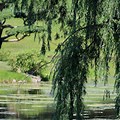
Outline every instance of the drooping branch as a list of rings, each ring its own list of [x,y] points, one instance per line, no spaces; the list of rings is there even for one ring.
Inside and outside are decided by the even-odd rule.
[[[3,27],[3,29],[8,28],[15,28],[13,26],[8,24],[9,25],[3,25],[2,29]]]
[[[70,34],[62,43],[58,45],[55,51],[58,52],[59,50],[60,48],[61,50],[61,46],[65,46],[64,45],[67,41],[68,40],[74,35],[79,32],[88,28],[99,29],[97,28],[102,28],[104,24],[97,24],[95,25],[91,25],[79,28],[75,31]],[[95,43],[94,39],[85,49],[84,51],[85,53],[88,49],[89,51],[89,48]]]
[[[27,34],[22,35],[21,37],[18,37],[18,35],[16,35],[16,39],[12,39],[8,40],[6,39],[12,36],[11,35],[7,35],[7,36],[1,38],[3,42],[18,42],[22,40],[29,35]]]
[[[18,26],[14,27],[16,26],[12,27],[14,26],[7,24],[9,25],[2,25],[1,28],[1,34],[2,36],[2,32],[4,28],[10,28],[10,29],[6,31],[6,35],[1,37],[0,40],[0,49],[1,47],[3,42],[18,42],[24,39],[25,37],[30,36],[30,34],[35,32],[39,33],[45,31],[46,31],[43,27],[39,26]],[[12,36],[16,37],[14,38],[16,39],[8,39]]]
[[[75,31],[73,32],[66,38],[62,44],[63,46],[64,44],[70,37],[79,32],[88,28],[94,28],[92,29],[101,28],[105,25],[103,24],[97,24],[95,25],[91,25],[79,28]]]

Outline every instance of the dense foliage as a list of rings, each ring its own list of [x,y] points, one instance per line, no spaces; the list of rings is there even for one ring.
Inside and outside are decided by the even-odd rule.
[[[103,73],[105,84],[107,83],[108,79],[109,63],[112,58],[114,58],[115,68],[115,76],[116,80],[115,84],[117,96],[116,99],[116,110],[118,117],[120,113],[120,52],[120,0],[69,0],[69,2],[65,0],[7,0],[10,1],[14,8],[14,14],[23,18],[25,26],[29,26],[34,25],[40,20],[45,21],[46,25],[46,30],[44,33],[48,32],[46,40],[45,38],[45,34],[42,35],[42,42],[43,40],[42,50],[44,55],[46,50],[46,44],[50,50],[49,42],[51,39],[52,25],[53,21],[61,25],[61,29],[67,37],[64,42],[58,45],[56,51],[60,57],[55,61],[55,71],[53,77],[53,91],[56,96],[56,110],[55,119],[59,120],[66,119],[72,120],[75,113],[78,120],[82,119],[82,111],[84,107],[83,104],[83,96],[86,92],[85,89],[85,85],[87,81],[87,77],[89,70],[90,65],[93,64],[95,68],[95,84],[97,84],[98,69],[100,65],[103,69]]]
[[[47,63],[44,59],[42,55],[41,55],[37,52],[33,51],[35,52],[27,52],[19,54],[13,57],[10,57],[12,58],[8,60],[8,62],[11,67],[12,71],[17,72],[25,73],[28,74],[38,76],[40,76],[42,81],[48,81],[49,79],[48,75],[44,72],[46,70],[45,66],[46,68]]]
[[[10,66],[11,66],[13,71],[16,71],[24,73],[28,73],[34,75],[41,75],[41,72],[45,67],[46,62],[45,61],[42,56],[43,55],[41,55],[37,52],[34,51],[34,52],[21,53],[21,54],[16,55],[16,57],[12,57],[9,61]],[[45,65],[44,66],[44,67],[41,66]],[[43,76],[42,74],[41,78]]]
[[[102,67],[103,74],[104,78],[104,83],[106,84],[108,80],[109,63],[112,58],[115,58],[115,71],[116,69],[115,75],[116,81],[115,83],[117,95],[116,100],[116,110],[118,117],[120,113],[120,56],[120,0],[111,1],[107,0],[100,1],[102,0],[71,0],[71,8],[67,9],[67,4],[65,1],[61,1],[65,11],[64,15],[62,15],[63,21],[61,21],[62,27],[70,34],[63,43],[59,45],[57,49],[59,52],[60,57],[56,63],[53,83],[54,85],[54,91],[56,94],[57,105],[56,108],[56,118],[61,119],[65,118],[71,120],[73,119],[73,115],[76,114],[77,120],[82,119],[82,111],[84,107],[83,104],[83,96],[86,92],[85,89],[85,85],[87,81],[90,64],[94,64],[95,72],[95,85],[97,84],[98,74],[98,67]],[[60,14],[64,14],[61,11]]]

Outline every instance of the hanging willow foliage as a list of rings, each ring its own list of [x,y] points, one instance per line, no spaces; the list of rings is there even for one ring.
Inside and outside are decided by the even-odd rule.
[[[87,78],[89,70],[89,66],[91,62],[94,62],[95,68],[95,84],[97,84],[97,76],[98,68],[102,66],[104,70],[103,74],[104,78],[104,83],[107,84],[108,79],[109,67],[109,63],[112,58],[115,58],[115,71],[116,81],[115,83],[117,95],[116,100],[116,111],[118,116],[120,113],[120,1],[118,0],[112,1],[114,0],[71,0],[71,7],[66,10],[66,15],[64,21],[60,21],[66,26],[67,26],[67,30],[69,34],[68,38],[61,44],[58,46],[57,51],[60,57],[59,58],[55,65],[55,70],[53,78],[53,90],[56,97],[56,110],[55,119],[59,120],[66,119],[72,120],[75,113],[78,120],[82,119],[82,112],[84,108],[83,101],[83,97],[86,93],[85,89],[85,85],[87,81]],[[65,3],[62,1],[62,5]],[[65,5],[64,8],[68,8]]]

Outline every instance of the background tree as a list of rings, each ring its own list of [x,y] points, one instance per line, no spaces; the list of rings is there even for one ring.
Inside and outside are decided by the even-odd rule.
[[[36,24],[34,23],[36,22],[35,15],[37,15],[33,13],[36,11],[33,12],[32,10],[36,7],[31,3],[35,3],[31,1],[33,0],[29,1],[29,5],[27,1],[8,0],[7,1],[5,0],[1,0],[0,7],[0,49],[1,47],[3,42],[17,42],[24,39],[24,38],[28,36],[32,33],[36,33],[40,34],[42,31],[42,33],[46,31],[48,31],[43,27],[45,26],[39,26]],[[23,21],[23,26],[17,25],[19,26],[13,26],[9,24],[6,24],[6,20],[12,18],[12,17],[17,18],[21,18]],[[11,39],[11,36],[14,36],[15,38],[16,39]],[[32,19],[30,19],[30,16],[32,16]],[[4,30],[5,34],[4,36],[3,32]],[[30,12],[27,11],[31,10],[30,11]]]
[[[50,50],[49,42],[52,38],[51,39],[52,25],[53,21],[56,21],[56,24],[61,24],[61,29],[67,37],[62,43],[58,45],[56,51],[59,57],[55,62],[55,71],[53,77],[53,91],[56,96],[56,114],[55,119],[59,120],[62,119],[66,119],[73,120],[73,114],[76,113],[78,120],[82,118],[82,112],[84,108],[83,101],[83,96],[86,92],[85,89],[85,85],[87,81],[90,64],[94,62],[95,70],[95,86],[97,82],[98,69],[101,65],[104,69],[103,73],[104,79],[104,83],[106,84],[108,80],[109,63],[112,58],[115,58],[115,76],[116,80],[115,84],[117,96],[116,99],[116,111],[119,116],[120,108],[120,1],[118,0],[70,0],[68,5],[68,1],[64,0],[10,0],[10,1],[14,8],[14,14],[18,16],[24,13],[25,15],[25,19],[23,16],[24,26],[28,28],[27,34],[33,32],[39,32],[29,29],[34,25],[36,25],[36,21],[38,21],[41,19],[46,22],[46,30],[48,34],[43,34],[42,39],[43,43],[41,51],[45,54],[46,49],[46,45],[48,46],[48,50]]]

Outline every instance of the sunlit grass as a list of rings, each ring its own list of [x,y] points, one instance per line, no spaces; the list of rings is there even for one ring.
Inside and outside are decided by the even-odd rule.
[[[5,83],[3,82],[10,83],[15,79],[16,81],[23,80],[27,80],[25,81],[29,82],[31,81],[30,77],[25,77],[27,76],[21,73],[11,72],[13,71],[0,70],[0,82],[1,82]]]
[[[11,68],[12,67],[8,66],[7,62],[4,62],[0,61],[0,70],[11,70]]]

